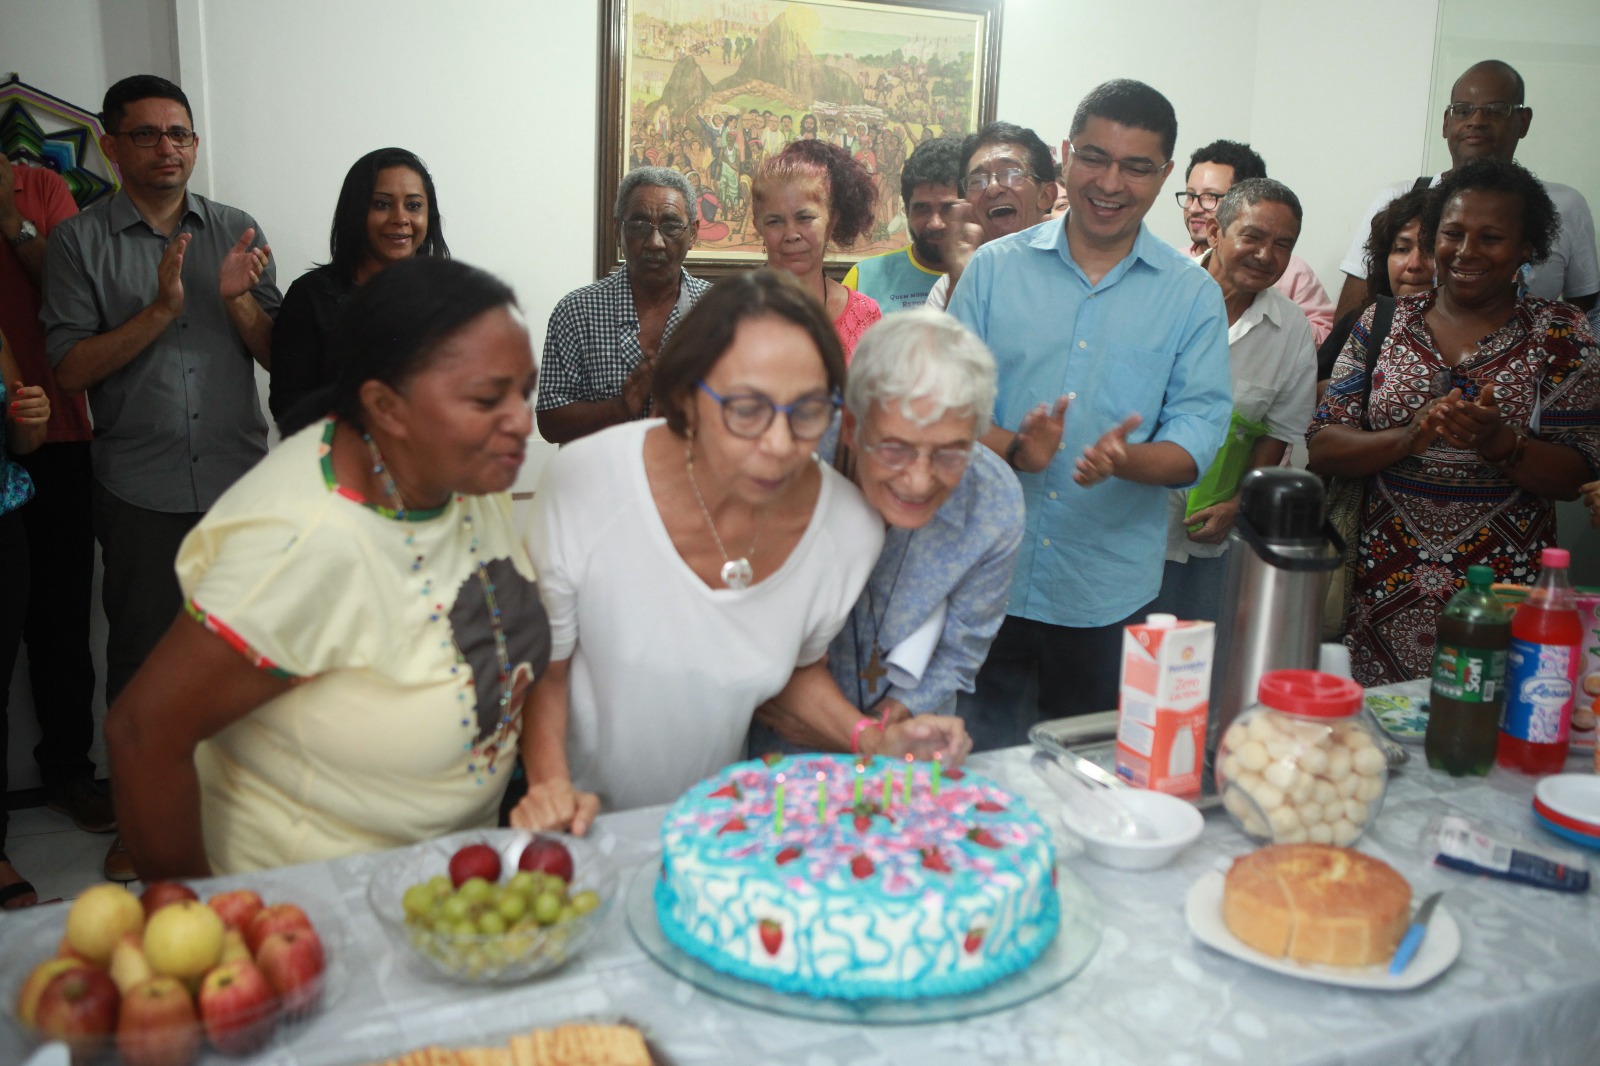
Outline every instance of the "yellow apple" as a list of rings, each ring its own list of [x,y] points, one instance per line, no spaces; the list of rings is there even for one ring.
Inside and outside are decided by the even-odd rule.
[[[141,938],[136,934],[129,933],[122,936],[113,949],[109,963],[110,975],[121,993],[125,995],[134,987],[152,977],[154,973],[143,951]]]
[[[222,953],[224,928],[222,920],[212,909],[197,901],[189,900],[168,904],[153,914],[144,930],[143,949],[150,966],[156,974],[176,977],[182,980],[197,978],[217,963]]]
[[[253,961],[253,958],[245,941],[242,932],[234,928],[226,928],[224,935],[224,939],[220,962],[228,962],[237,959]]]
[[[120,885],[108,883],[91,886],[75,900],[68,914],[66,926],[66,939],[73,951],[100,967],[105,967],[116,944],[124,933],[138,933],[144,926],[144,911],[139,899]]]

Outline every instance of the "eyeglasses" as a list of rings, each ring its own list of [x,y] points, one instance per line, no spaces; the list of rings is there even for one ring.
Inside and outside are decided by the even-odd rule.
[[[1186,190],[1174,193],[1176,201],[1181,208],[1186,210],[1198,203],[1201,209],[1209,211],[1215,210],[1225,194],[1207,193],[1195,193]]]
[[[136,146],[146,148],[155,147],[164,135],[174,147],[183,148],[193,145],[197,139],[197,133],[193,130],[179,126],[174,126],[163,130],[153,127],[141,127],[128,131],[119,132],[118,136],[125,136]]]
[[[1501,120],[1509,118],[1514,112],[1526,109],[1526,105],[1498,102],[1483,104],[1475,104],[1456,102],[1447,106],[1446,114],[1457,120],[1468,120],[1475,112],[1482,111],[1486,119]]]
[[[633,219],[622,222],[622,228],[625,235],[631,239],[639,241],[648,240],[653,232],[659,232],[665,241],[673,241],[681,238],[688,231],[688,225],[682,221],[669,220],[657,224],[643,219]]]
[[[720,405],[724,424],[730,434],[745,439],[755,439],[763,435],[772,424],[777,414],[782,413],[786,416],[791,436],[800,441],[816,441],[826,432],[841,399],[836,394],[828,397],[805,397],[788,404],[776,404],[767,397],[751,394],[725,397],[718,394],[701,379],[697,386]]]
[[[1035,180],[1031,172],[1023,168],[1011,167],[995,173],[979,170],[968,174],[966,178],[966,187],[968,192],[982,193],[992,184],[997,184],[1010,189],[1016,189],[1022,186],[1025,182]]]
[[[1093,150],[1085,152],[1079,150],[1068,142],[1068,148],[1079,164],[1091,171],[1104,171],[1114,165],[1127,179],[1137,181],[1150,179],[1166,167],[1168,163],[1158,164],[1145,159],[1115,159],[1101,152]]]
[[[861,450],[887,469],[898,472],[910,467],[921,455],[926,454],[933,469],[939,474],[952,477],[959,477],[970,463],[973,445],[949,446],[930,449],[925,452],[902,441],[890,440],[874,444],[859,444]]]

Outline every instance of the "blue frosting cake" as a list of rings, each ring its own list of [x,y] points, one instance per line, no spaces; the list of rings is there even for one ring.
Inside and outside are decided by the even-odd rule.
[[[940,774],[934,764],[813,755],[739,763],[690,789],[668,812],[662,828],[663,859],[654,901],[662,932],[677,948],[718,970],[787,991],[819,997],[909,999],[967,993],[1027,967],[1051,944],[1060,920],[1050,832],[1023,801],[978,775],[953,771]]]

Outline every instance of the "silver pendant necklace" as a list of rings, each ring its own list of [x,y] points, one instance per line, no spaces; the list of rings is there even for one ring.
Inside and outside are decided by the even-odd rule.
[[[754,571],[749,557],[755,555],[760,532],[759,525],[755,530],[750,549],[746,556],[730,558],[696,482],[693,468],[692,437],[686,442],[685,455],[686,468],[693,493],[717,547],[724,560],[720,573],[723,583],[731,590],[745,590],[753,582]]]

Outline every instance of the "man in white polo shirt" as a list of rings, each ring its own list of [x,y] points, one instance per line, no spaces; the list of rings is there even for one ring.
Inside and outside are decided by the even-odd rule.
[[[1275,286],[1289,264],[1301,228],[1302,208],[1295,194],[1279,181],[1254,177],[1231,185],[1208,224],[1208,248],[1199,261],[1221,288],[1228,319],[1229,361],[1234,411],[1227,438],[1213,465],[1192,489],[1171,491],[1165,567],[1161,591],[1151,610],[1175,614],[1184,619],[1217,621],[1220,613],[1226,569],[1227,538],[1237,513],[1237,480],[1249,469],[1279,465],[1292,441],[1303,438],[1313,413],[1316,363],[1311,327],[1298,306]]]

